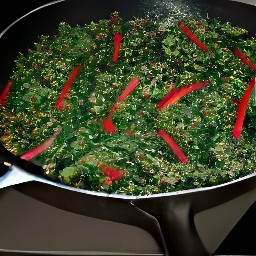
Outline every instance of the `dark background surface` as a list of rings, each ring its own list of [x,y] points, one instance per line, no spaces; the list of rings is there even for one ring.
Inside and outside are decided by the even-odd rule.
[[[256,255],[256,233],[255,235],[256,227],[256,203],[254,203],[247,211],[232,230],[229,234],[224,240],[215,253],[217,255]]]
[[[6,0],[8,1],[1,1],[0,8],[0,31],[2,31],[13,22],[17,19],[34,9],[47,3],[51,1],[49,0],[38,0],[30,1],[32,0],[16,1],[10,1]]]
[[[256,203],[254,203],[248,210],[244,216],[240,220],[216,251],[215,255],[256,255],[256,237],[255,233],[256,229]],[[44,0],[33,0],[35,1],[28,0],[13,3],[12,1],[1,2],[0,13],[0,31],[2,31],[18,18],[24,15],[28,12],[32,10],[49,2],[50,1]]]

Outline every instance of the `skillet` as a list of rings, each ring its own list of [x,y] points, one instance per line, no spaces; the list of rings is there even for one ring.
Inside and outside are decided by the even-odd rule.
[[[2,163],[0,171],[1,175],[6,175],[15,170],[21,170],[33,175],[34,179],[30,182],[22,183],[14,186],[14,188],[37,199],[59,208],[92,217],[124,223],[138,226],[150,232],[166,255],[206,255],[210,254],[203,245],[197,232],[193,218],[195,214],[226,202],[252,190],[256,187],[256,175],[252,174],[232,182],[213,187],[146,196],[128,196],[112,195],[96,192],[91,192],[73,188],[45,180],[41,168],[29,162],[22,160],[8,151],[0,144],[0,155],[2,160],[11,164],[12,169]],[[5,85],[13,65],[13,61],[19,52],[25,51],[35,40],[40,34],[56,34],[59,22],[64,20],[73,25],[108,18],[112,11],[119,9],[125,19],[153,10],[158,1],[148,0],[146,6],[143,1],[107,0],[88,1],[76,0],[62,0],[52,2],[26,15],[9,26],[0,35],[0,68],[1,72],[0,79],[0,85]],[[208,13],[209,16],[218,17],[223,21],[229,21],[233,24],[246,28],[253,36],[256,32],[256,28],[252,22],[256,8],[250,5],[223,0],[198,0],[196,1],[183,1],[186,5],[198,7],[201,12]],[[161,15],[165,11],[158,2],[158,11]]]

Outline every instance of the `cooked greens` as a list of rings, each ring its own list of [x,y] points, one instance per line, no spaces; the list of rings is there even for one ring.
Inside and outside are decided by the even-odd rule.
[[[241,137],[237,140],[232,133],[237,117],[240,102],[248,86],[255,77],[255,70],[245,63],[233,51],[238,48],[251,62],[256,64],[256,41],[254,37],[246,37],[247,30],[210,18],[197,20],[193,19],[164,19],[157,21],[137,17],[125,22],[116,11],[108,19],[72,27],[64,22],[60,22],[58,34],[54,36],[42,35],[32,48],[17,57],[16,66],[10,79],[12,83],[6,104],[0,104],[0,140],[13,154],[20,155],[40,145],[58,131],[60,131],[53,144],[33,159],[36,164],[43,166],[47,177],[59,182],[89,190],[132,195],[140,195],[160,193],[215,185],[230,181],[254,172],[256,164],[256,107],[252,96],[247,104]],[[176,95],[187,86],[207,81],[207,85],[183,95],[171,105],[159,110],[159,102],[172,90]],[[189,161],[183,163],[164,139],[159,135],[159,131],[163,131],[171,137]],[[115,105],[119,97],[133,78],[139,78],[139,82],[126,98]],[[62,109],[56,108],[56,103],[72,73],[77,67],[78,73],[72,77],[72,82],[62,98]],[[208,47],[206,52],[188,36],[180,26],[180,21],[199,42]],[[116,128],[116,132],[109,132],[104,129],[103,123],[111,113],[111,120]],[[118,46],[114,41],[114,36],[121,35]],[[116,47],[120,47],[115,62],[113,58]]]

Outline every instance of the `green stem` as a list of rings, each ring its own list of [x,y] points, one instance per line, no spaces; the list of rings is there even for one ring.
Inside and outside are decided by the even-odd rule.
[[[255,85],[252,93],[253,100],[252,98],[252,106],[254,106],[255,108],[256,104],[256,87]]]

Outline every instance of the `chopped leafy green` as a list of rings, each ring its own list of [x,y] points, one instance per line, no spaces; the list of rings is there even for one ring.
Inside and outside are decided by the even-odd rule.
[[[89,190],[123,194],[140,195],[160,193],[216,185],[242,177],[255,171],[256,161],[256,124],[255,91],[247,107],[242,134],[239,140],[233,138],[232,131],[237,115],[238,105],[248,85],[255,76],[255,72],[242,62],[233,52],[235,47],[241,49],[256,65],[256,38],[245,36],[246,30],[215,19],[207,18],[198,20],[185,18],[181,21],[193,32],[197,39],[208,47],[209,51],[204,51],[190,40],[179,27],[177,19],[163,19],[156,21],[146,17],[135,17],[128,21],[123,21],[118,12],[114,12],[110,18],[73,27],[65,22],[60,22],[58,34],[54,36],[42,35],[31,49],[26,53],[20,53],[15,62],[16,65],[10,78],[13,84],[8,95],[7,109],[0,104],[0,141],[14,154],[19,155],[39,145],[53,134],[61,126],[61,131],[53,145],[32,160],[44,168],[46,177],[73,186]],[[209,80],[207,86],[184,95],[172,105],[160,111],[157,104],[172,90],[178,90],[188,85]],[[140,77],[140,82],[124,101],[118,102],[118,107],[111,116],[111,121],[115,124],[116,132],[110,133],[104,129],[103,122],[133,77]],[[188,159],[188,163],[181,163],[175,153],[156,133],[162,129],[171,136]],[[82,66],[63,100],[63,110],[58,110],[55,104],[71,73],[78,64]],[[117,31],[123,36],[117,61],[113,64],[112,59],[114,51],[114,36]],[[103,172],[104,166],[109,166],[123,174],[117,179],[112,179]]]

